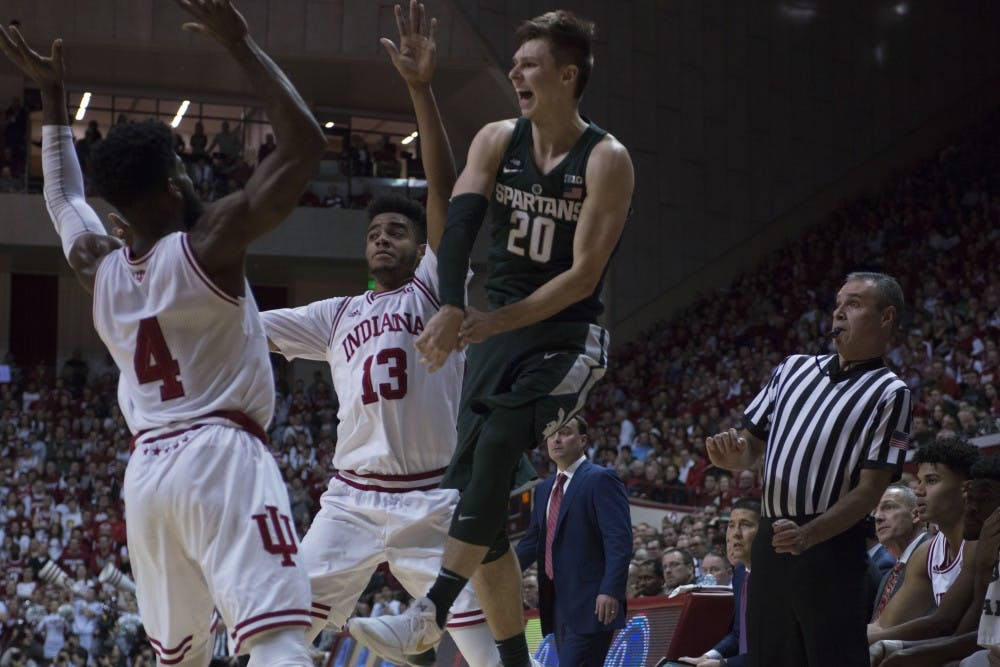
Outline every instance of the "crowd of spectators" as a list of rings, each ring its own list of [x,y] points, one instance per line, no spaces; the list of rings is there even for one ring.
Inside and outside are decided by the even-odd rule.
[[[383,136],[373,150],[361,134],[354,133],[342,151],[330,150],[323,161],[335,164],[333,181],[319,180],[309,184],[299,202],[299,206],[312,207],[365,209],[378,191],[401,189],[389,180],[403,177],[421,179],[425,176],[420,160],[410,151],[399,151],[389,136]],[[267,133],[259,146],[246,146],[241,128],[233,129],[228,121],[223,121],[219,132],[210,138],[206,133],[202,122],[198,121],[189,137],[175,132],[175,149],[183,161],[197,193],[204,202],[211,202],[244,187],[258,164],[277,148],[273,134]],[[0,193],[25,191],[25,176],[29,147],[29,114],[19,98],[14,98],[0,116]],[[97,120],[90,120],[83,135],[74,144],[87,186],[87,195],[94,195],[89,182],[89,161],[91,153],[104,137]],[[114,124],[130,122],[126,114],[118,114]],[[415,194],[408,186],[403,194]],[[426,196],[422,189],[417,195]]]
[[[711,467],[705,454],[705,435],[739,425],[742,410],[785,354],[826,352],[832,298],[847,271],[874,267],[898,277],[908,298],[903,329],[887,358],[915,393],[912,441],[917,446],[937,437],[974,437],[1000,431],[1000,272],[994,260],[1000,237],[1000,117],[994,116],[918,167],[894,177],[879,194],[854,200],[735,280],[730,287],[700,299],[616,350],[607,378],[596,387],[586,408],[594,461],[617,470],[634,498],[674,505],[660,526],[638,525],[635,532],[632,596],[659,594],[699,580],[711,564],[713,580],[726,575],[712,556],[725,554],[724,525],[728,509],[736,498],[760,496],[759,475],[749,470],[735,476]],[[0,384],[0,567],[6,577],[0,590],[1,655],[23,652],[40,665],[56,664],[63,653],[70,665],[152,665],[131,594],[95,580],[107,562],[129,575],[121,485],[131,438],[115,401],[116,371],[110,366],[92,371],[75,356],[58,375],[44,366],[21,369],[10,360],[11,382]],[[323,373],[286,386],[284,365],[276,361],[277,408],[270,434],[273,451],[287,482],[296,526],[303,535],[332,472],[330,462],[336,443],[337,399]],[[357,613],[399,613],[407,602],[390,572],[378,571]],[[199,163],[216,146],[225,161],[226,139],[209,141],[196,131],[189,144]],[[59,564],[72,586],[41,582],[38,571],[49,561]],[[542,447],[531,452],[542,475],[551,470]],[[100,131],[94,124],[82,141],[100,141]]]
[[[353,134],[344,151],[329,150],[324,161],[336,164],[334,181],[330,182],[319,180],[309,184],[302,194],[298,205],[308,207],[365,209],[374,196],[373,187],[383,190],[397,188],[384,180],[400,178],[405,173],[408,177],[423,178],[422,164],[409,152],[397,153],[396,146],[388,136],[383,137],[378,148],[372,151],[361,134]],[[220,131],[210,140],[204,129],[203,123],[198,121],[187,141],[181,133],[175,133],[175,150],[184,163],[198,195],[205,202],[214,201],[244,187],[258,164],[277,148],[274,135],[268,132],[260,146],[246,150],[242,134],[227,121],[222,122]],[[92,120],[81,138],[74,145],[86,180],[89,175],[88,163],[91,152],[103,137],[97,122]],[[0,192],[4,191],[4,163],[0,161]],[[122,113],[116,120],[116,124],[129,121]]]
[[[58,379],[44,365],[23,371],[11,363],[12,382],[0,385],[0,566],[5,578],[0,586],[0,665],[144,665],[154,667],[152,652],[144,637],[133,593],[99,581],[99,575],[109,564],[127,575],[130,571],[120,487],[129,452],[129,435],[116,404],[113,376],[109,373],[88,384],[84,365],[82,382],[78,363],[70,363]],[[52,562],[66,575],[61,580],[43,576],[41,569]]]

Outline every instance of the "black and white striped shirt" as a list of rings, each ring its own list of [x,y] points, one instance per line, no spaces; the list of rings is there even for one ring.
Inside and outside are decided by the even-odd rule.
[[[905,383],[886,367],[881,359],[874,359],[841,372],[837,355],[793,355],[785,359],[774,371],[770,380],[744,412],[744,425],[752,434],[766,442],[763,466],[762,515],[773,518],[812,515],[824,512],[857,483],[862,468],[888,468],[900,472],[908,445],[911,414],[911,394]]]

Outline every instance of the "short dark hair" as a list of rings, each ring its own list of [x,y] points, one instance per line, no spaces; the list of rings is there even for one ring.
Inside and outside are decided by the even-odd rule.
[[[175,152],[171,128],[161,121],[148,120],[113,125],[107,135],[93,150],[90,159],[91,176],[97,193],[117,208],[132,206],[142,197],[163,184],[174,173],[177,156]]]
[[[748,497],[744,497],[736,500],[732,505],[731,510],[743,510],[750,511],[758,515],[758,518],[761,514],[761,502],[754,498]]]
[[[692,553],[686,549],[675,547],[667,548],[663,553],[663,557],[667,556],[668,554],[676,552],[681,554],[682,562],[686,565],[694,566],[694,559]]]
[[[723,563],[725,568],[731,570],[732,566],[728,559],[725,555],[717,553],[714,551],[708,551],[702,559],[702,563],[704,563],[704,560],[710,556],[713,556],[721,559]]]
[[[569,421],[575,421],[577,425],[578,433],[581,435],[587,435],[589,426],[585,419],[581,414],[577,414],[572,417]]]
[[[875,272],[852,272],[846,276],[845,281],[862,281],[874,283],[879,299],[880,308],[894,306],[896,313],[893,324],[893,332],[900,328],[904,305],[904,298],[901,286],[895,278],[886,274]]]
[[[639,563],[637,567],[652,567],[655,573],[659,578],[663,579],[663,571],[662,562],[657,559],[649,559]]]
[[[596,28],[594,23],[565,10],[555,10],[525,21],[515,31],[515,49],[534,39],[543,39],[548,42],[556,62],[559,66],[571,64],[578,68],[575,92],[577,100],[581,97],[589,79],[593,66],[593,44]]]
[[[397,213],[407,218],[414,227],[418,242],[422,243],[426,241],[427,233],[426,213],[424,208],[418,201],[397,193],[381,195],[372,200],[366,211],[367,219],[369,223],[378,215],[384,213]]]
[[[959,438],[939,438],[918,448],[914,457],[915,463],[943,464],[953,472],[959,475],[964,479],[969,479],[971,470],[980,457],[978,448]]]
[[[1000,456],[996,455],[987,455],[979,458],[972,466],[969,475],[969,479],[982,479],[1000,482]]]

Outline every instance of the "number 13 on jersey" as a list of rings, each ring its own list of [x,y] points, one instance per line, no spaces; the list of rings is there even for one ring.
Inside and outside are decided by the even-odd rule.
[[[363,367],[362,390],[362,402],[367,405],[378,401],[380,396],[384,399],[391,400],[401,399],[406,395],[408,387],[407,382],[407,354],[402,348],[387,348],[366,358]],[[377,384],[377,391],[372,379],[372,363],[385,367],[390,381]]]

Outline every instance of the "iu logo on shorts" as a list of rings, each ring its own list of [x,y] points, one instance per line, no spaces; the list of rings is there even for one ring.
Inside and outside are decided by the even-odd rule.
[[[264,547],[268,553],[282,555],[282,567],[293,567],[297,564],[291,559],[291,555],[298,552],[294,530],[289,516],[278,513],[278,507],[266,505],[267,514],[251,515],[256,521],[261,534]]]

